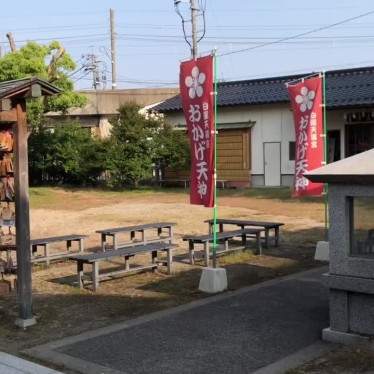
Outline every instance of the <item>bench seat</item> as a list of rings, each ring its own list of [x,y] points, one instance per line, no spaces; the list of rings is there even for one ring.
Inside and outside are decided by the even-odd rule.
[[[97,230],[95,231],[101,235],[101,246],[103,251],[110,249],[114,249],[116,250],[120,248],[129,247],[139,244],[145,244],[153,242],[162,242],[167,240],[172,243],[173,237],[173,228],[176,224],[171,222],[155,222],[157,223],[152,223],[130,226],[120,227]],[[153,236],[147,235],[151,230],[156,230],[156,233],[153,233]],[[123,235],[129,235],[125,242],[123,240]],[[112,243],[108,243],[108,237],[111,238]],[[140,237],[135,233],[141,233]],[[119,243],[120,238],[122,238],[122,242]]]
[[[216,237],[217,241],[219,240],[224,241],[224,249],[215,251],[217,254],[226,253],[230,251],[245,249],[247,245],[247,238],[256,238],[256,253],[261,255],[261,233],[262,229],[256,228],[251,229],[243,229],[231,231],[219,232],[216,233]],[[195,263],[195,244],[204,244],[204,254],[205,266],[208,267],[209,265],[209,258],[212,252],[213,248],[210,247],[210,243],[214,241],[214,234],[205,234],[207,235],[193,236],[186,236],[182,239],[189,242],[189,251],[190,263],[193,264]],[[229,246],[229,240],[239,236],[241,239],[241,246]]]
[[[137,271],[147,269],[157,269],[158,264],[166,265],[167,267],[168,274],[172,274],[172,249],[178,246],[175,244],[159,242],[160,243],[151,243],[143,245],[138,245],[131,247],[127,247],[109,251],[80,255],[70,256],[69,259],[77,262],[77,268],[78,284],[79,288],[83,288],[83,281],[87,279],[92,280],[93,290],[97,291],[99,287],[100,278],[101,279],[133,271]],[[100,273],[99,269],[99,265],[101,261],[106,261],[122,257],[125,259],[125,265],[123,269],[106,269]],[[148,253],[151,252],[151,264],[147,265],[141,265],[130,268],[129,258],[141,253]],[[84,275],[84,264],[92,265],[92,271],[91,276]],[[158,251],[167,251],[167,257],[165,261],[161,260],[158,260],[157,255]]]
[[[75,253],[84,253],[84,240],[89,235],[71,234],[73,235],[68,235],[49,237],[34,239],[30,240],[31,252],[31,262],[34,263],[45,262],[47,266],[49,265],[51,260],[55,259],[59,259],[66,258],[73,253],[72,248],[72,242],[78,242],[78,251],[75,251]],[[57,243],[60,242],[66,242],[66,251],[61,251],[57,253],[51,253],[50,248],[50,243]],[[38,247],[42,247],[44,250],[44,255],[37,255]]]
[[[242,229],[253,227],[259,227],[263,228],[264,234],[263,240],[266,248],[270,248],[270,242],[273,241],[275,246],[278,247],[280,241],[279,228],[284,225],[284,223],[274,222],[255,221],[249,220],[239,220],[233,219],[217,218],[216,223],[218,226],[220,232],[224,231],[223,228],[224,225],[238,226]],[[205,221],[205,222],[209,224],[209,232],[211,233],[213,231],[214,219],[210,219]]]
[[[172,184],[183,183],[185,189],[186,188],[190,185],[190,180],[188,179],[161,179],[157,181],[159,185],[159,187],[162,187],[163,184],[171,183]]]

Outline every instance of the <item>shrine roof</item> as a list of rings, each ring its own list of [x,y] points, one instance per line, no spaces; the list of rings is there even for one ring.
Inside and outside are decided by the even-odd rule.
[[[60,92],[60,89],[56,87],[48,82],[40,78],[34,77],[29,77],[31,78],[26,78],[14,80],[0,82],[0,98],[11,98],[18,95],[22,96],[29,88],[35,84],[40,85],[41,89],[42,95],[45,96],[56,94]]]
[[[267,104],[289,103],[289,99],[286,86],[285,84],[316,73],[311,72],[303,74],[257,79],[223,82],[218,82],[217,89],[218,93],[217,98],[217,103],[218,107],[228,107]],[[349,69],[326,71],[326,104],[329,109],[374,106],[374,66]],[[162,112],[182,111],[180,96],[176,95],[151,109]]]

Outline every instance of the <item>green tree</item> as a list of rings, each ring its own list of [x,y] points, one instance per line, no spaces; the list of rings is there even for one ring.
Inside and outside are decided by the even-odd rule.
[[[154,150],[154,161],[158,163],[162,168],[167,167],[177,170],[181,170],[190,168],[190,146],[186,132],[182,130],[176,129],[170,124],[161,119],[160,118],[159,128],[157,135],[154,139],[155,143]]]
[[[33,178],[32,182],[36,183],[40,182],[43,176],[47,174],[50,179],[71,183],[94,183],[106,169],[106,151],[107,147],[105,142],[92,137],[90,132],[81,128],[78,122],[74,121],[68,121],[63,124],[56,125],[53,129],[45,127],[43,124],[33,131],[29,138],[29,144],[30,154],[29,159],[30,169],[30,173]]]
[[[125,103],[118,110],[120,114],[111,120],[112,127],[108,155],[108,165],[109,177],[108,184],[113,187],[122,187],[129,184],[133,186],[138,187],[142,179],[147,179],[151,177],[152,169],[155,163],[160,162],[168,166],[174,165],[184,166],[189,155],[187,138],[181,133],[173,130],[163,119],[152,116],[147,116],[140,113],[141,107],[134,103]]]
[[[65,50],[57,41],[53,41],[47,46],[30,41],[17,51],[6,53],[0,61],[0,81],[26,78],[35,76],[46,80],[59,88],[63,91],[58,95],[46,98],[43,100],[29,100],[27,105],[29,121],[32,125],[40,122],[42,113],[50,111],[59,111],[66,112],[69,107],[82,107],[86,102],[86,98],[82,95],[74,91],[73,82],[69,79],[69,75],[76,69],[76,65],[69,54]]]

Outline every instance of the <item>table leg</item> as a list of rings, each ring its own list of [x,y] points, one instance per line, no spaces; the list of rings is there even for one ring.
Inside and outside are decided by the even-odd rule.
[[[242,237],[242,245],[245,246],[246,246],[247,241],[247,237],[246,234],[243,234]]]
[[[155,264],[157,264],[157,249],[156,251],[152,251],[151,254],[152,258],[152,262],[153,266]],[[153,271],[156,269],[152,269]]]
[[[210,245],[209,241],[205,241],[204,243],[205,259],[204,258],[205,263],[205,267],[209,267],[209,251]]]
[[[173,242],[174,230],[173,226],[170,226],[169,229],[169,239],[170,237],[169,242],[169,244],[172,244]]]
[[[265,228],[265,247],[268,248],[269,248],[269,240],[270,242],[269,233],[269,228]]]
[[[195,264],[194,257],[194,243],[191,241],[189,241],[189,250],[190,264],[194,265]]]
[[[79,250],[82,254],[84,251],[84,240],[83,238],[78,240],[79,246]]]
[[[211,235],[213,231],[213,223],[209,223],[208,226],[209,224],[209,234]]]
[[[106,250],[106,234],[102,233],[101,235],[102,251],[105,252]]]
[[[275,227],[275,246],[278,247],[280,243],[279,242],[279,227]]]
[[[70,251],[71,249],[72,244],[72,240],[68,240],[66,241],[67,251]]]
[[[129,257],[130,256],[125,256],[125,270],[130,270]]]
[[[170,249],[167,249],[167,271],[169,275],[173,274],[173,261],[172,248],[168,248]]]
[[[93,286],[93,291],[95,292],[98,290],[99,286],[99,262],[93,262],[92,266],[93,266],[92,276]]]
[[[262,254],[261,239],[261,232],[257,232],[259,233],[256,233],[256,238],[257,250],[257,254]]]
[[[78,286],[80,289],[83,288],[83,277],[84,273],[83,268],[83,263],[79,261],[77,261],[77,280]]]
[[[50,264],[50,260],[49,253],[50,255],[49,247],[49,243],[47,243],[44,245],[45,249],[45,254],[46,262],[46,266],[49,266]]]
[[[118,246],[118,239],[116,234],[114,234],[112,235],[113,239],[113,250],[117,250]]]

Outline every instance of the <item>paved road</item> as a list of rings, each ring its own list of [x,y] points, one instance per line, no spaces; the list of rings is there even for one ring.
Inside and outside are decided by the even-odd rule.
[[[121,324],[31,349],[28,353],[90,374],[101,373],[116,373],[136,374],[143,373],[182,374],[201,374],[212,373],[219,374],[270,373],[283,372],[289,366],[295,365],[301,356],[305,360],[330,348],[320,342],[321,330],[329,325],[328,314],[328,292],[320,283],[320,275],[328,269],[324,268],[302,273],[291,277],[267,282],[230,293],[219,295],[183,306],[160,312]]]

